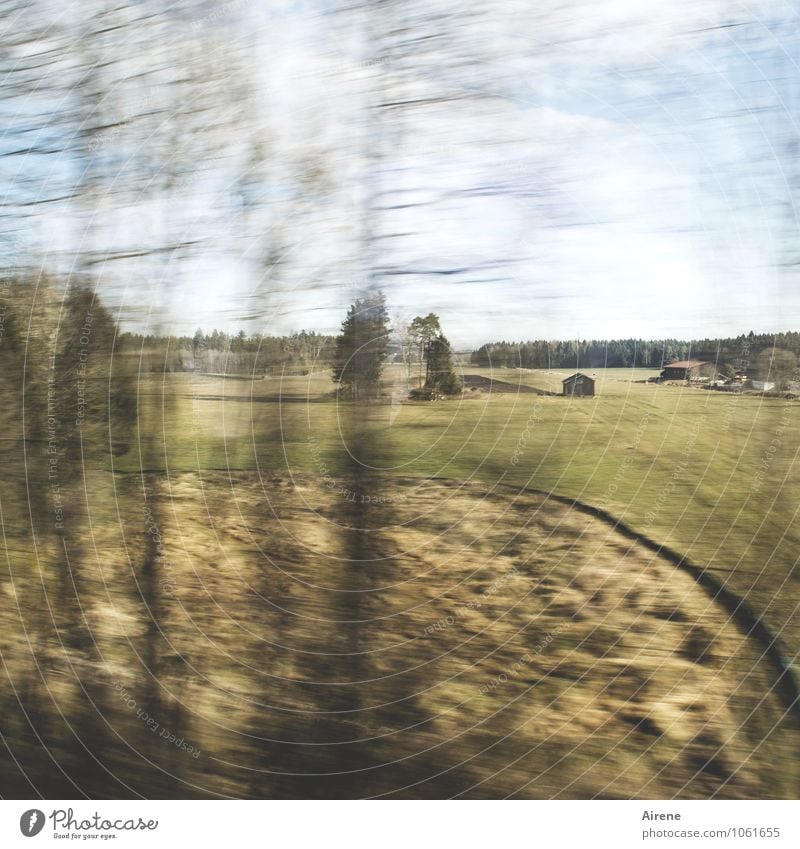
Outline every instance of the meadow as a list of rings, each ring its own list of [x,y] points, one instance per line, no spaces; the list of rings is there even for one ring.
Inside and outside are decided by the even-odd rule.
[[[387,399],[366,411],[337,400],[328,373],[250,381],[177,374],[141,379],[139,395],[146,432],[159,432],[164,446],[144,463],[135,449],[112,462],[115,471],[156,470],[257,470],[262,473],[310,473],[322,477],[345,464],[348,452],[358,454],[358,446],[347,446],[347,421],[366,416],[373,436],[367,461],[390,492],[393,477],[444,478],[508,487],[511,494],[529,489],[543,490],[603,508],[638,531],[718,573],[761,614],[785,644],[791,659],[800,651],[800,572],[794,567],[800,550],[798,452],[800,448],[800,406],[791,400],[712,392],[693,387],[647,383],[658,372],[636,369],[597,370],[596,397],[573,398],[501,390],[466,393],[464,398],[437,402],[401,401],[404,377],[400,366],[391,366],[385,373]],[[558,393],[565,374],[462,366],[464,373]]]
[[[86,417],[47,477],[49,442],[29,444],[24,459],[11,440],[4,447],[8,481],[1,506],[7,563],[0,646],[10,686],[3,696],[4,734],[13,756],[0,766],[5,795],[89,796],[358,797],[362,796],[567,798],[792,797],[800,786],[792,758],[799,734],[759,641],[699,584],[643,540],[658,542],[712,571],[779,635],[781,652],[791,661],[798,651],[797,483],[792,473],[799,437],[796,402],[646,382],[653,371],[598,369],[596,398],[557,396],[564,373],[462,367],[479,387],[445,401],[409,401],[402,367],[386,367],[382,399],[364,404],[339,400],[328,371],[253,380],[183,373],[141,374],[122,364],[137,415],[118,418],[103,406],[104,381],[86,382]],[[605,509],[609,522],[550,495]]]

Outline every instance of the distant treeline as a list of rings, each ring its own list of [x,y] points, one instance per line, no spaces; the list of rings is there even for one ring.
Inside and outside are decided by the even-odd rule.
[[[241,331],[235,335],[214,329],[210,334],[198,329],[193,336],[171,336],[145,335],[127,332],[120,335],[119,343],[123,353],[141,357],[141,371],[170,372],[193,371],[209,373],[243,374],[259,376],[276,373],[304,373],[329,367],[334,350],[335,337],[307,331],[303,331],[286,336],[248,335]]]
[[[755,334],[751,332],[736,337],[687,341],[675,339],[654,340],[638,339],[592,340],[505,342],[487,343],[471,353],[470,363],[480,366],[533,368],[539,369],[568,368],[638,367],[660,369],[667,362],[685,359],[704,359],[726,363],[745,370],[758,352],[775,347],[800,355],[800,333]]]

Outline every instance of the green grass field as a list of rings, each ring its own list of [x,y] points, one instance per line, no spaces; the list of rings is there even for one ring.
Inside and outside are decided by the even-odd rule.
[[[439,477],[550,491],[602,507],[637,530],[718,572],[763,615],[794,655],[800,647],[800,574],[795,567],[800,540],[796,516],[800,502],[796,467],[800,433],[797,403],[780,399],[744,396],[645,382],[655,372],[636,369],[589,370],[597,376],[597,397],[571,399],[509,390],[467,393],[465,399],[434,402],[402,402],[404,382],[400,366],[385,370],[387,401],[364,408],[336,400],[328,373],[249,381],[176,374],[143,379],[138,385],[143,441],[113,462],[115,471],[223,469],[313,473],[334,476],[349,452],[359,456],[359,440],[347,439],[355,417],[373,433],[368,456],[359,457],[384,478],[383,488],[390,488],[392,477]],[[559,391],[565,373],[503,369],[489,370],[465,366],[463,372],[552,392]]]

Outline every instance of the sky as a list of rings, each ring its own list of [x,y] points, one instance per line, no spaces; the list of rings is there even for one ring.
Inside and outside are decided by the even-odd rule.
[[[796,192],[798,185],[798,9],[782,0],[697,0],[655,5],[626,0],[556,2],[409,0],[401,6],[409,34],[436,36],[410,50],[380,36],[387,24],[337,12],[337,3],[269,1],[220,4],[217,14],[192,21],[192,35],[212,30],[225,52],[246,51],[253,78],[247,120],[232,129],[215,164],[187,179],[169,214],[170,225],[198,240],[198,249],[168,262],[147,260],[109,264],[99,270],[100,285],[126,325],[190,334],[197,327],[281,333],[303,328],[335,333],[349,301],[368,285],[381,287],[397,320],[434,311],[455,346],[469,348],[490,340],[640,337],[688,339],[798,329],[800,289]],[[99,240],[107,249],[159,238],[164,205],[145,196],[110,203],[93,218],[103,221]],[[32,252],[45,246],[45,262],[64,265],[86,233],[86,215],[55,207],[31,225]],[[235,207],[235,166],[260,134],[270,150],[254,204],[244,212]],[[406,108],[377,104],[428,97],[438,102]],[[281,262],[271,266],[264,257],[279,247]],[[444,28],[432,21],[432,12],[443,13]]]

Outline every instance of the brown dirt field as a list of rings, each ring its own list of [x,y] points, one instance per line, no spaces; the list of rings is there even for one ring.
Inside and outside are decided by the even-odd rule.
[[[503,393],[549,395],[553,395],[554,393],[523,384],[518,384],[489,378],[482,375],[468,374],[462,375],[462,382],[465,389],[479,389],[491,393]]]
[[[33,635],[33,652],[45,670],[40,683],[25,677],[31,659],[6,612],[2,652],[23,701],[45,703],[37,728],[71,777],[94,793],[88,756],[67,743],[55,706],[96,742],[90,749],[107,773],[105,795],[306,797],[401,796],[405,797],[672,798],[791,796],[797,790],[771,768],[795,737],[780,724],[783,707],[771,693],[772,675],[755,646],[689,576],[599,520],[541,496],[452,481],[397,480],[364,484],[357,494],[337,480],[328,487],[317,478],[185,473],[151,482],[150,505],[163,546],[149,597],[161,632],[149,625],[139,592],[148,579],[141,505],[120,516],[119,540],[107,529],[92,543],[105,554],[81,567],[83,611],[94,646],[60,649],[51,632]],[[36,741],[12,727],[12,747],[33,784],[48,762],[36,754]],[[117,487],[117,502],[136,501],[124,482]],[[20,595],[36,589],[17,582]]]

